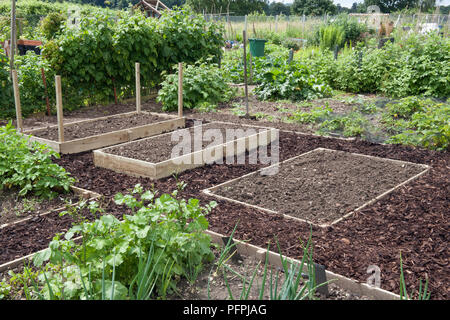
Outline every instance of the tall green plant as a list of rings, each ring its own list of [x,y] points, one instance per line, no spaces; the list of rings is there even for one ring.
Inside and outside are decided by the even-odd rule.
[[[53,157],[59,158],[59,154],[50,149],[46,145],[36,142],[30,142],[28,138],[18,133],[10,123],[0,128],[0,190],[7,188],[18,188],[20,197],[31,193],[44,198],[52,198],[61,192],[68,192],[71,186],[75,181],[65,169],[52,162]]]
[[[111,297],[122,299],[146,299],[160,297],[164,298],[167,292],[175,289],[177,280],[187,274],[189,264],[199,264],[204,261],[210,261],[213,257],[210,237],[203,232],[209,226],[205,216],[215,204],[211,203],[202,208],[197,199],[178,199],[176,191],[156,197],[157,191],[144,191],[141,185],[137,185],[127,194],[118,193],[115,197],[116,204],[126,206],[132,211],[131,215],[125,214],[122,222],[111,214],[106,214],[91,222],[86,221],[75,225],[64,234],[64,239],[59,235],[55,236],[48,248],[34,257],[34,262],[37,267],[41,267],[45,261],[47,271],[42,271],[39,278],[38,292],[47,299],[51,297],[50,290],[55,298],[77,299],[89,297],[95,299],[107,299]],[[82,236],[81,244],[75,240],[76,236]],[[115,290],[115,294],[111,295],[111,290]]]

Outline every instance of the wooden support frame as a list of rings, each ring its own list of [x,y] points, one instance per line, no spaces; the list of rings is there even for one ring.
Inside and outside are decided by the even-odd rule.
[[[34,136],[34,134],[47,130],[43,128],[23,132],[24,135],[30,136],[30,140],[46,144],[55,151],[62,154],[70,154],[88,151],[118,144],[156,135],[166,132],[172,131],[179,128],[184,128],[186,119],[172,115],[155,113],[141,111],[141,114],[153,115],[168,119],[162,121],[116,131],[63,142],[46,139]],[[133,115],[137,112],[130,112],[121,114],[108,116],[69,123],[64,125],[67,128],[71,126],[101,120]],[[49,128],[54,128],[57,126],[53,126]]]
[[[374,159],[399,163],[400,164],[412,164],[423,168],[424,170],[400,183],[363,204],[347,213],[343,216],[331,222],[332,223],[317,224],[307,220],[281,213],[273,210],[234,199],[219,195],[214,192],[220,188],[231,184],[236,181],[240,180],[252,175],[260,174],[265,171],[270,170],[270,168],[282,165],[314,152],[319,151],[342,152],[339,151],[320,147],[307,152],[272,165],[231,180],[225,182],[203,190],[202,192],[210,196],[212,196],[218,199],[228,201],[256,209],[267,213],[280,215],[287,219],[290,219],[306,223],[315,225],[322,228],[326,228],[338,223],[359,211],[390,194],[390,193],[404,185],[416,179],[429,171],[431,167],[427,165],[408,162],[404,161],[378,157],[355,153],[347,152],[351,155]]]
[[[207,163],[206,158],[210,162],[218,161],[231,154],[238,155],[238,144],[245,144],[245,150],[248,151],[253,149],[251,142],[257,141],[257,147],[271,144],[278,136],[278,129],[247,125],[240,125],[243,127],[259,129],[266,129],[255,134],[240,138],[210,147],[181,156],[154,163],[130,158],[108,153],[108,150],[114,147],[97,150],[94,151],[94,165],[112,170],[119,173],[123,173],[137,177],[145,177],[153,179],[159,179],[194,168],[203,166]],[[233,123],[223,122],[213,122],[204,125],[225,124],[237,125]],[[139,143],[139,141],[135,141],[118,145],[113,147],[125,146],[129,144]],[[171,133],[166,133],[167,139],[170,140]],[[161,136],[146,138],[146,140],[161,137]]]

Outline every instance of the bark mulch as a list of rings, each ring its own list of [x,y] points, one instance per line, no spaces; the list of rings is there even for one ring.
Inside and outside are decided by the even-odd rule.
[[[235,237],[265,248],[270,241],[272,250],[276,251],[275,241],[279,242],[283,254],[298,259],[302,254],[301,243],[306,241],[312,230],[312,238],[315,248],[314,254],[316,262],[326,266],[327,270],[364,282],[368,279],[367,267],[376,264],[381,270],[381,288],[399,293],[399,255],[401,250],[408,291],[418,290],[419,278],[429,277],[432,299],[449,299],[449,243],[450,226],[448,215],[450,189],[449,168],[450,154],[394,145],[380,145],[358,140],[352,141],[280,132],[280,162],[319,147],[426,164],[432,166],[431,170],[382,199],[331,227],[321,228],[226,201],[217,201],[218,205],[208,217],[210,230],[228,235],[238,223]],[[71,155],[65,155],[56,161],[78,179],[77,186],[103,194],[107,198],[131,188],[138,183],[149,189],[153,185],[161,193],[175,191],[177,181],[185,181],[188,185],[180,195],[185,198],[192,197],[200,199],[203,204],[216,199],[200,192],[204,189],[254,171],[262,167],[261,165],[237,165],[213,164],[180,173],[177,179],[170,177],[155,181],[149,179],[132,177],[94,166],[92,152]],[[20,234],[15,234],[38,249],[42,249],[55,232],[43,228],[36,233]],[[127,211],[106,200],[108,210],[119,217]],[[40,248],[32,238],[43,240]],[[70,227],[70,220],[66,226],[60,225],[61,230]],[[4,249],[0,247],[0,256],[4,255]]]

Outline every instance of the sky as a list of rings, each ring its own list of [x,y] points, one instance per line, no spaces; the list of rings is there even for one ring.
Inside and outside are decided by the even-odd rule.
[[[362,0],[333,0],[333,1],[336,5],[339,4],[343,7],[347,7],[350,8],[354,2],[360,3],[364,1]],[[437,0],[438,3],[445,6],[450,5],[450,0]],[[294,1],[292,0],[271,0],[271,2],[282,2],[288,4],[286,3],[291,3]]]

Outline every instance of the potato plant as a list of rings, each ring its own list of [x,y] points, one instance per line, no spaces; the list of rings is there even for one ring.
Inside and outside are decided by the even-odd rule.
[[[31,193],[43,198],[52,198],[59,193],[68,192],[71,186],[75,181],[65,169],[52,162],[53,157],[58,158],[59,154],[50,149],[45,145],[35,142],[31,142],[21,134],[17,133],[11,122],[9,124],[0,128],[0,190],[7,188],[18,188],[18,196],[24,196]]]

